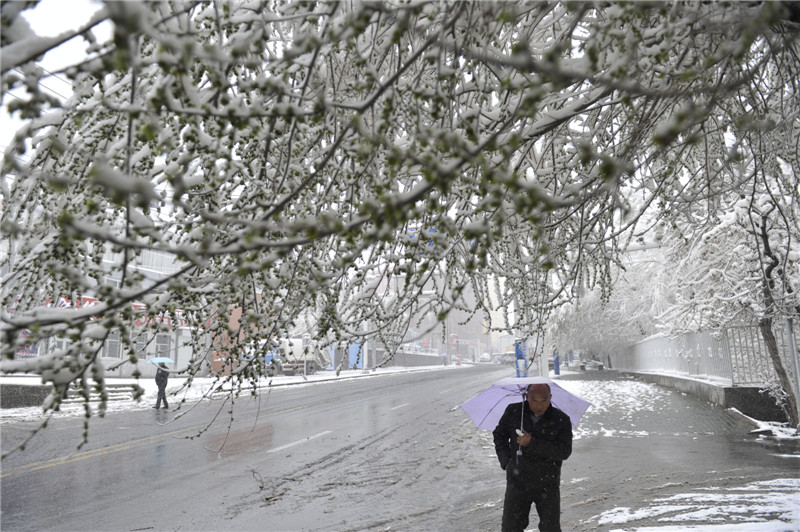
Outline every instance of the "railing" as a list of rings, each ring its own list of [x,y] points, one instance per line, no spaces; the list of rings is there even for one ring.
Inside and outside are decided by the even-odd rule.
[[[659,372],[716,381],[733,386],[758,386],[779,381],[758,326],[728,328],[722,333],[699,332],[676,337],[659,336],[650,338],[629,347],[625,353],[610,356],[613,369],[648,372]],[[791,380],[795,381],[785,329],[781,327],[774,330],[780,355]]]

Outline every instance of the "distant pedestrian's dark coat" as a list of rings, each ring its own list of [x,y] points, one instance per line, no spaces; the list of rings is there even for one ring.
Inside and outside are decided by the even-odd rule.
[[[168,405],[165,392],[168,381],[169,374],[165,365],[161,363],[155,377],[156,384],[158,388],[158,393],[157,402],[155,408],[158,409],[163,399],[164,408],[168,408]]]

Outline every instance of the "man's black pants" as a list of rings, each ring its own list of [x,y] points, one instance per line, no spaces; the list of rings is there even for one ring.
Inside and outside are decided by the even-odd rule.
[[[165,408],[169,408],[167,402],[167,400],[165,392],[166,388],[164,387],[159,387],[158,392],[156,406],[155,408],[159,408],[162,401],[163,399],[164,407]]]
[[[539,519],[539,532],[561,532],[560,521],[560,488],[558,483],[554,484],[539,485],[535,487],[521,488],[509,482],[506,487],[502,523],[502,532],[523,532],[529,523],[529,516],[532,505],[535,505]]]

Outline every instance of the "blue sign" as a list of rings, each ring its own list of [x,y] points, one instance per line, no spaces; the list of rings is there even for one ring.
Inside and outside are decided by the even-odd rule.
[[[528,376],[526,355],[527,350],[526,347],[526,340],[516,341],[514,346],[515,350],[515,364],[517,377],[519,378]]]

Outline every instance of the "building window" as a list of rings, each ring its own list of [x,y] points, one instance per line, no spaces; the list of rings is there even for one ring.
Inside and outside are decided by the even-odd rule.
[[[138,332],[132,331],[132,336],[134,351],[137,358],[146,358],[147,354],[147,333],[143,331]]]
[[[61,337],[57,337],[52,340],[52,346],[51,351],[61,351],[66,350],[69,344],[67,339]]]
[[[168,357],[170,354],[171,340],[171,336],[168,334],[156,334],[156,356],[162,357]]]
[[[120,346],[120,334],[118,329],[109,333],[105,343],[105,351],[104,356],[110,358],[120,358],[121,353]]]

